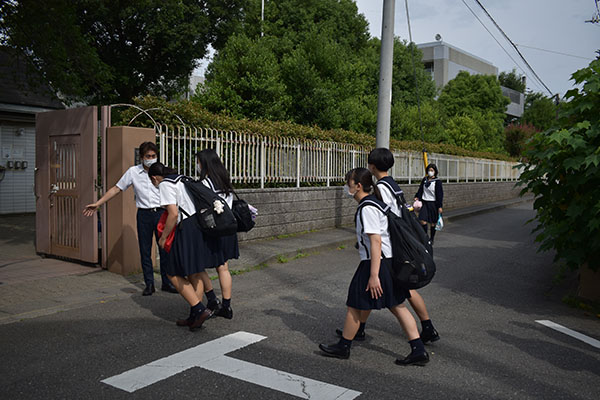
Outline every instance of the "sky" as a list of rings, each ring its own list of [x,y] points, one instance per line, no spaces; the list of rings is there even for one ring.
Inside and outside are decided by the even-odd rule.
[[[491,16],[517,47],[533,69],[553,94],[564,95],[567,90],[573,88],[573,83],[570,79],[572,73],[588,65],[596,56],[595,51],[600,49],[600,24],[584,23],[592,18],[596,11],[595,0],[479,0]],[[528,89],[550,95],[543,85],[538,83],[512,46],[502,35],[474,0],[408,0],[413,42],[418,43],[435,42],[435,35],[440,34],[444,42],[484,59],[498,67],[499,72],[516,69],[518,73],[526,75]],[[358,11],[368,20],[371,36],[381,37],[381,25],[383,0],[357,0]],[[403,39],[409,38],[405,4],[405,0],[395,0],[395,12],[394,35]],[[471,8],[487,28],[510,55],[504,51],[465,5]],[[561,55],[536,49],[548,50],[584,58]]]

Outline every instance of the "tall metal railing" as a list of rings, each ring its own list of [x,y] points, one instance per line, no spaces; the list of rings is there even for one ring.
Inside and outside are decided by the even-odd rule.
[[[307,183],[322,183],[328,186],[333,182],[342,182],[347,171],[355,167],[366,166],[368,154],[371,148],[364,146],[316,140],[303,140],[285,137],[270,137],[254,134],[195,127],[157,124],[157,141],[160,151],[160,161],[186,175],[196,177],[195,153],[206,148],[215,148],[230,174],[233,184],[259,184],[262,189],[266,184],[279,183],[298,187]],[[515,181],[521,172],[512,167],[518,163],[511,162],[429,153],[429,162],[437,164],[440,178],[447,182]],[[410,184],[419,182],[424,173],[421,153],[406,151],[394,151],[395,163],[390,174],[396,179]]]

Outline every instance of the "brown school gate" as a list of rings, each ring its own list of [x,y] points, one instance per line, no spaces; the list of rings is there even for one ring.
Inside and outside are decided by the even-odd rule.
[[[135,164],[137,147],[143,141],[155,141],[155,129],[128,127],[110,127],[110,106],[100,106],[100,116],[96,106],[40,113],[36,114],[36,161],[35,184],[36,206],[36,252],[45,255],[59,257],[92,264],[100,264],[111,271],[125,275],[140,270],[136,228],[136,212],[133,190],[127,190],[102,207],[93,217],[84,217],[83,212],[85,205],[96,202],[99,188],[104,193],[117,182],[127,168]],[[109,212],[111,216],[110,223],[106,217]],[[98,143],[102,148],[98,154]],[[102,226],[100,241],[98,234]],[[98,169],[98,159],[102,165]]]
[[[36,160],[35,181],[36,211],[36,252],[92,263],[98,263],[98,230],[96,218],[85,218],[81,211],[84,205],[94,202],[96,198],[97,154],[97,142],[98,124],[96,107],[80,108],[40,113],[36,114]]]

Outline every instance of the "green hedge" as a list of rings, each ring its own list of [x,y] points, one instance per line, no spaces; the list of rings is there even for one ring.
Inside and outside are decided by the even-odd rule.
[[[221,130],[251,133],[274,137],[292,137],[302,139],[309,139],[347,143],[371,147],[375,147],[375,137],[365,133],[359,133],[342,129],[324,130],[316,126],[306,126],[284,121],[236,119],[227,115],[210,113],[193,101],[182,100],[174,103],[170,103],[161,98],[150,96],[135,98],[135,104],[143,109],[158,108],[162,109],[149,112],[156,121],[173,126],[181,123],[172,113],[177,114],[187,124],[199,127],[208,127]],[[425,143],[425,147],[429,152],[442,154],[511,161],[517,160],[504,154],[472,151],[454,145],[439,143]],[[113,125],[126,124],[140,111],[133,108],[123,109],[113,109]],[[424,144],[420,141],[405,141],[390,139],[390,147],[395,150],[405,150],[421,152]],[[153,126],[147,117],[139,116],[132,125],[137,126]]]

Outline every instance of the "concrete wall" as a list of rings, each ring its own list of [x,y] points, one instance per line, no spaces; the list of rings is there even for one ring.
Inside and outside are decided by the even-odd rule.
[[[351,198],[345,195],[342,187],[320,187],[314,188],[245,189],[237,190],[238,195],[257,208],[259,212],[256,226],[248,233],[239,235],[240,240],[248,240],[301,232],[314,229],[321,229],[353,225],[353,218],[357,203]],[[519,189],[514,188],[514,182],[472,182],[468,183],[444,183],[444,209],[449,210],[514,198],[518,197]],[[400,185],[406,194],[406,200],[412,199],[419,185]]]

